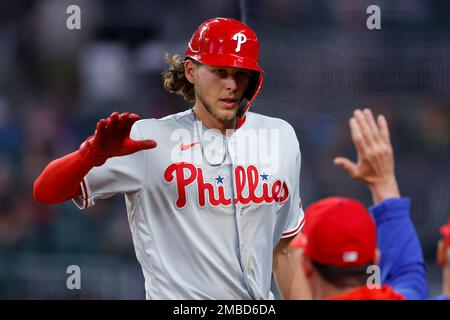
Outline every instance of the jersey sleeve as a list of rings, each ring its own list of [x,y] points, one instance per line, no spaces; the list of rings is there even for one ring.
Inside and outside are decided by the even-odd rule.
[[[299,144],[293,128],[289,126],[292,132],[292,135],[294,139],[293,144],[297,147],[292,149],[295,150],[295,156],[292,161],[289,162],[289,172],[288,176],[291,181],[288,181],[291,192],[292,192],[282,209],[287,216],[287,220],[280,238],[288,238],[293,236],[300,232],[304,224],[304,214],[300,194],[300,178],[301,158],[301,154]]]
[[[378,204],[371,207],[370,210],[377,226],[377,245],[381,252],[381,257],[379,265],[381,270],[381,282],[392,286],[395,290],[411,300],[424,299],[428,296],[428,288],[425,263],[421,244],[414,225],[410,217],[411,203],[409,198],[397,198],[387,199]]]
[[[146,151],[139,151],[129,155],[109,158],[102,166],[92,168],[81,182],[82,195],[72,199],[78,208],[84,209],[94,205],[97,199],[103,199],[108,198],[118,193],[136,192],[140,190],[143,186],[144,179],[147,171]],[[130,137],[135,140],[143,140],[142,136],[135,123],[132,128],[130,133]]]

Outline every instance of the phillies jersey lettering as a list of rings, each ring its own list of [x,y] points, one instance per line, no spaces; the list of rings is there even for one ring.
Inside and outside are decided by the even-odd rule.
[[[146,298],[154,299],[272,299],[271,282],[273,250],[281,238],[295,235],[302,228],[303,216],[299,193],[299,182],[301,158],[299,145],[293,128],[285,121],[247,112],[244,124],[232,134],[228,135],[209,131],[203,127],[198,128],[192,109],[160,119],[140,120],[133,125],[130,135],[135,140],[154,139],[159,144],[155,149],[138,152],[128,156],[110,158],[101,167],[95,167],[85,176],[81,185],[83,195],[73,200],[81,210],[94,205],[97,200],[110,197],[117,193],[124,193],[129,224],[137,258],[141,265],[145,280]]]
[[[174,181],[177,184],[178,196],[176,203],[177,208],[183,208],[188,200],[186,197],[186,188],[192,184],[197,186],[197,202],[201,207],[205,206],[206,201],[213,206],[224,205],[232,205],[232,200],[230,196],[225,195],[223,185],[214,186],[214,184],[204,181],[202,168],[186,162],[177,162],[169,165],[164,173],[164,180],[168,182]],[[267,181],[262,183],[262,194],[258,195],[256,194],[259,184],[259,174],[258,170],[255,166],[251,165],[245,169],[243,166],[236,166],[234,170],[236,179],[236,196],[233,200],[235,204],[239,203],[245,205],[252,203],[256,204],[276,202],[280,203],[286,201],[289,195],[289,191],[287,185],[279,180],[275,180],[270,186]],[[248,196],[244,196],[243,192],[246,188],[248,192]]]

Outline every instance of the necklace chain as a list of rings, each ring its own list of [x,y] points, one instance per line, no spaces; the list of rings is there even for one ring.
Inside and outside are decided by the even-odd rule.
[[[194,129],[196,133],[199,137],[200,146],[202,154],[202,158],[205,160],[208,165],[214,167],[218,167],[224,164],[225,163],[228,151],[228,148],[226,139],[223,140],[225,140],[224,147],[225,145],[225,150],[224,155],[220,163],[216,164],[214,164],[210,162],[209,161],[205,155],[203,143],[202,138],[202,136],[199,131],[198,127],[202,125],[202,123],[196,116],[193,108],[191,108],[191,111],[193,115],[194,119]],[[199,122],[200,124],[197,123]]]

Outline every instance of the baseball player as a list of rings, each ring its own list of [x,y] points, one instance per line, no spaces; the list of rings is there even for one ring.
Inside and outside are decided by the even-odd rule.
[[[439,230],[443,238],[439,240],[437,248],[437,261],[438,265],[442,268],[442,294],[432,298],[438,300],[450,300],[450,218],[446,225],[441,226]]]
[[[419,238],[410,217],[410,209],[411,203],[408,197],[401,196],[395,174],[393,149],[386,119],[381,115],[375,120],[371,110],[367,108],[363,110],[356,109],[349,122],[352,139],[357,152],[357,163],[342,157],[335,158],[334,163],[343,169],[353,178],[367,185],[371,192],[374,204],[368,210],[357,200],[339,197],[329,197],[311,204],[305,211],[306,222],[303,231],[291,243],[292,247],[302,249],[296,251],[298,259],[298,270],[303,272],[310,286],[312,299],[370,300],[424,299],[429,294],[424,260]],[[380,270],[377,287],[374,282],[374,264],[378,264]]]
[[[249,112],[249,108],[261,89],[264,71],[259,65],[259,42],[253,30],[241,22],[226,18],[215,18],[201,24],[190,39],[183,59],[178,56],[166,57],[169,67],[163,76],[165,89],[183,96],[185,100],[194,102],[194,108],[160,119],[141,119],[135,114],[113,112],[111,116],[98,122],[95,133],[84,142],[77,151],[51,162],[34,183],[34,197],[38,202],[53,204],[72,199],[81,210],[92,206],[99,200],[121,192],[125,195],[126,207],[136,255],[144,274],[147,299],[272,299],[275,295],[270,291],[272,270],[282,297],[288,297],[292,283],[289,257],[286,253],[290,239],[300,231],[304,218],[299,194],[300,152],[298,140],[292,127],[285,121]]]

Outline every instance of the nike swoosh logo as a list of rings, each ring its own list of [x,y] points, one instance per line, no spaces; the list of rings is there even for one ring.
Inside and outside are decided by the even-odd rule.
[[[200,143],[198,142],[193,142],[195,143],[185,144],[181,144],[180,147],[181,151],[184,151]]]

